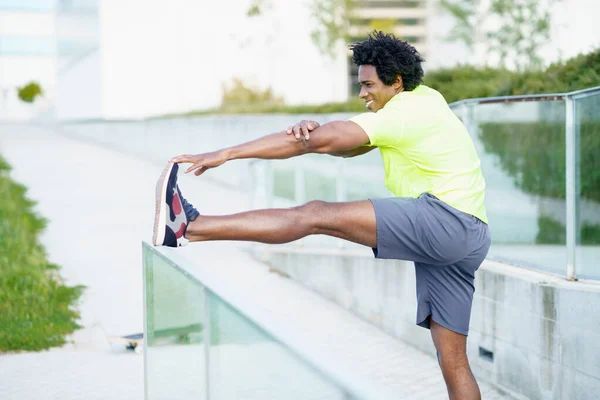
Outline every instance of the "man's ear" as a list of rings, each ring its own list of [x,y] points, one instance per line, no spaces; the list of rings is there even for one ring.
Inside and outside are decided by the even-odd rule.
[[[401,76],[399,75],[397,75],[396,79],[393,84],[394,89],[397,89],[395,90],[402,88],[403,90],[403,81]]]

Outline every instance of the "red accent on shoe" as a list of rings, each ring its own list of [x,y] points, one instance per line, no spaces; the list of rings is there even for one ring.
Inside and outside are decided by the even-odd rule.
[[[173,197],[172,204],[173,211],[176,216],[180,214],[182,211],[182,205],[179,197],[177,192],[175,192]]]
[[[180,229],[176,232],[175,233],[176,238],[178,239],[182,237],[183,237],[186,228],[186,224],[184,223],[182,223]]]

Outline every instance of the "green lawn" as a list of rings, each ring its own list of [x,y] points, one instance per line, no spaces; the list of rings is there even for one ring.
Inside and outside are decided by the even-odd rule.
[[[68,287],[63,284],[58,274],[58,267],[48,262],[45,251],[39,242],[39,236],[47,222],[33,211],[34,202],[26,198],[26,188],[12,180],[9,175],[10,167],[0,155],[0,340],[0,353],[25,350],[32,351],[46,349],[64,344],[66,335],[79,328],[77,321],[79,315],[75,308],[84,286]]]

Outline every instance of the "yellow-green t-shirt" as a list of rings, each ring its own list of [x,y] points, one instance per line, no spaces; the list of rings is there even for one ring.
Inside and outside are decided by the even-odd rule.
[[[429,192],[456,209],[475,216],[484,222],[488,223],[484,202],[485,183],[480,166],[480,161],[472,141],[465,127],[452,111],[440,93],[424,85],[420,85],[412,91],[402,92],[396,95],[381,109],[375,113],[364,113],[349,119],[361,127],[369,135],[370,145],[379,147],[383,161],[386,178],[386,185],[393,194],[399,197],[416,197],[425,192]]]

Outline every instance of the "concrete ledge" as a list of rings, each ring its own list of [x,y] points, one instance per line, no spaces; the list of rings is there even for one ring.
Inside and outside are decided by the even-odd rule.
[[[511,393],[516,393],[531,399],[590,399],[590,393],[600,393],[600,284],[573,282],[548,274],[486,260],[477,273],[475,298],[473,307],[469,339],[469,357],[476,375]],[[430,354],[436,354],[428,331],[415,325],[416,309],[414,265],[410,262],[375,260],[369,249],[305,249],[271,246],[265,255],[272,267],[396,337]]]

